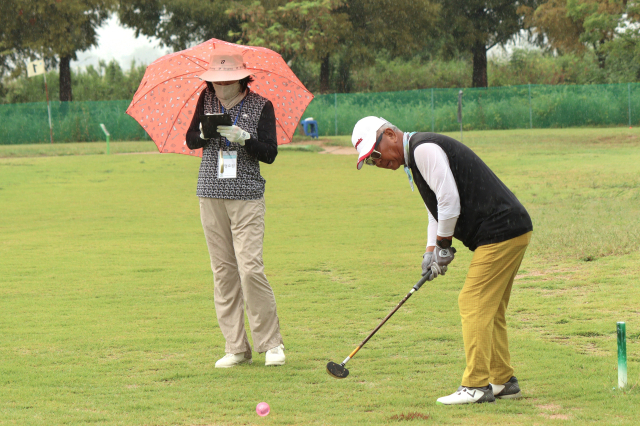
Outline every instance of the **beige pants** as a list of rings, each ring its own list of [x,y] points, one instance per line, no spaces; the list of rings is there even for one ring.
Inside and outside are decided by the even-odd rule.
[[[510,358],[505,315],[508,305],[513,282],[533,233],[529,232],[521,236],[499,243],[480,246],[475,250],[464,286],[459,296],[459,307],[462,320],[463,337],[467,364],[461,384],[470,387],[483,387],[491,383],[502,384],[508,381],[514,373]]]
[[[256,200],[232,200],[208,198],[200,198],[201,219],[209,251],[214,279],[214,299],[218,323],[226,341],[225,352],[236,354],[252,350],[245,331],[244,310],[245,303],[255,351],[264,352],[283,343],[280,331],[274,294],[264,273],[262,254],[263,246],[265,203],[263,198]]]

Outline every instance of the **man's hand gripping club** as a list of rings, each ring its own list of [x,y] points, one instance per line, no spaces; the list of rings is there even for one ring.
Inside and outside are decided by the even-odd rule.
[[[444,275],[448,269],[448,265],[453,261],[456,251],[454,247],[451,247],[451,239],[438,239],[436,245],[433,249],[433,251],[428,251],[423,255],[422,268],[422,275],[425,276],[430,269],[432,273],[430,281],[437,277],[439,275]]]

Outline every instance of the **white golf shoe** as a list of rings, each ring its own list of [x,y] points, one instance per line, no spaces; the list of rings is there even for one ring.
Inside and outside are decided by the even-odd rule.
[[[492,388],[495,398],[502,399],[516,399],[521,397],[522,395],[517,378],[514,376],[512,376],[509,381],[502,385],[490,384]]]
[[[246,352],[237,354],[227,354],[222,358],[215,363],[215,368],[230,368],[242,363],[246,363],[251,364],[252,360],[250,351]]]
[[[495,398],[491,387],[489,386],[479,388],[475,388],[460,386],[456,392],[450,395],[444,397],[438,398],[436,404],[441,405],[455,405],[476,403],[495,402]]]
[[[265,361],[265,366],[277,366],[284,365],[285,363],[284,345],[280,344],[281,345],[275,347],[271,349],[266,352]]]

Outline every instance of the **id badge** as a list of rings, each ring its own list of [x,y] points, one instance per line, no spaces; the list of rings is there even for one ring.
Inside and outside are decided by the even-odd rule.
[[[237,177],[237,151],[222,151],[222,157],[219,161],[218,175],[218,179],[229,179]]]

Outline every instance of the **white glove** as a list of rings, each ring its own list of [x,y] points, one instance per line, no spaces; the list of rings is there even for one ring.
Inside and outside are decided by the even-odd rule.
[[[425,252],[423,256],[422,267],[422,276],[425,276],[431,268],[433,253],[434,252]],[[432,277],[427,281],[431,281],[433,279],[433,275]]]
[[[437,242],[433,252],[431,267],[433,279],[439,275],[445,275],[448,269],[448,265],[452,262],[455,256],[456,250],[454,247],[443,248],[437,245]]]
[[[199,123],[200,135],[200,139],[202,139],[206,140],[205,136],[204,135],[203,130],[202,123]]]
[[[241,128],[235,125],[229,126],[221,125],[217,127],[217,131],[231,143],[237,143],[244,147],[245,141],[250,138],[250,134]]]

